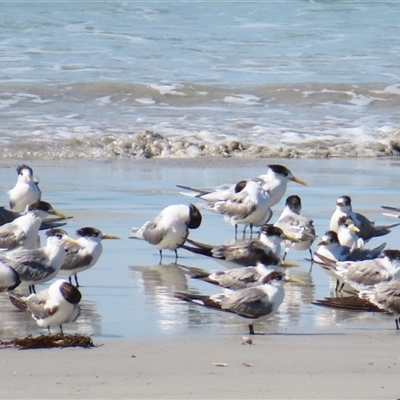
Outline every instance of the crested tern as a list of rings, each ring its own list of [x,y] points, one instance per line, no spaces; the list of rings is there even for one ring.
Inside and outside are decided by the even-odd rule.
[[[272,216],[272,212],[270,208],[270,196],[256,181],[240,181],[235,185],[235,189],[231,196],[224,200],[197,204],[202,208],[223,215],[225,220],[235,226],[235,239],[237,236],[237,228],[239,224],[245,224],[244,234],[246,227],[250,225],[251,234],[254,226],[261,226],[268,222]]]
[[[88,269],[95,265],[103,251],[102,240],[109,239],[119,239],[118,236],[108,234],[104,234],[98,229],[91,227],[84,227],[77,230],[76,234],[78,235],[77,243],[79,243],[79,245],[71,243],[66,243],[65,247],[66,257],[57,275],[64,275],[69,277],[69,283],[71,283],[71,277],[74,276],[76,285],[76,287],[79,287],[77,276],[78,273]]]
[[[183,245],[189,234],[189,229],[196,229],[200,226],[202,219],[201,213],[193,204],[187,205],[179,204],[181,205],[171,205],[163,209],[152,221],[148,221],[140,228],[132,227],[130,230],[133,236],[130,238],[138,239],[142,239],[155,246],[159,251],[161,263],[162,257],[162,250],[167,249],[174,250],[176,258],[178,258],[177,249]]]
[[[275,265],[266,265],[259,263],[254,266],[236,268],[225,271],[210,271],[199,268],[182,265],[177,265],[188,275],[194,279],[200,280],[225,288],[233,290],[243,289],[247,287],[252,287],[260,285],[265,276],[274,271],[278,271],[280,267]]]
[[[318,254],[316,255],[324,262],[319,264],[325,269],[331,271],[341,283],[342,287],[346,283],[355,289],[359,290],[366,286],[374,285],[380,282],[388,281],[400,278],[400,250],[384,250],[381,257],[378,257],[371,260],[355,261],[343,261],[341,262],[335,261]]]
[[[286,277],[283,272],[274,271],[265,276],[258,286],[235,290],[233,291],[229,290],[215,295],[199,295],[187,292],[175,292],[174,296],[187,302],[213,309],[235,314],[247,321],[249,329],[249,334],[254,334],[254,329],[253,324],[264,320],[275,313],[284,300],[285,291],[283,287],[286,282],[289,282],[302,284],[302,281],[292,278]]]
[[[380,312],[394,317],[397,331],[400,329],[400,279],[395,279],[393,280],[380,282],[374,285],[362,287],[356,295],[327,298],[313,302],[313,304],[327,307],[357,311],[367,311]]]
[[[33,249],[37,245],[39,237],[39,231],[42,221],[36,209],[31,206],[27,206],[29,207],[28,211],[23,214],[19,217],[10,222],[0,226],[0,249],[7,250],[12,250],[20,248],[27,249]]]
[[[19,310],[29,312],[39,327],[47,328],[50,335],[50,326],[59,326],[62,335],[63,333],[62,325],[66,323],[74,322],[80,314],[81,310],[79,304],[82,296],[78,289],[65,280],[59,279],[53,283],[46,289],[26,297],[14,293],[9,296],[11,303],[19,309]]]
[[[34,180],[32,168],[26,165],[21,165],[16,168],[18,175],[17,182],[13,189],[8,192],[9,198],[9,205],[12,210],[19,212],[24,212],[27,206],[31,205],[37,202],[41,199],[41,192],[38,186],[38,182]]]
[[[39,230],[44,230],[62,226],[67,223],[62,221],[72,218],[54,209],[50,203],[42,200],[27,207],[25,211],[22,213],[11,210],[4,207],[0,207],[0,226],[12,222],[17,218],[25,214],[29,207],[35,208],[37,210],[38,214],[42,220],[42,223]]]
[[[338,239],[337,233],[333,231],[327,231],[322,237],[318,245],[319,246],[312,257],[312,261],[319,264],[324,263],[323,258],[324,258],[338,262],[345,261],[358,261],[375,259],[380,255],[386,245],[386,242],[377,247],[372,249],[360,248],[352,249],[349,247],[341,245]],[[341,291],[343,287],[340,280],[335,272],[331,269],[325,268],[325,272],[337,281],[335,291]]]
[[[338,221],[338,230],[337,234],[339,242],[342,245],[350,248],[351,249],[364,248],[364,242],[362,238],[358,237],[357,232],[358,234],[359,230],[355,225],[354,220],[349,216],[341,216]]]
[[[287,189],[287,185],[290,181],[305,185],[307,184],[302,180],[294,176],[289,169],[282,165],[276,164],[269,164],[266,171],[268,172],[250,180],[257,182],[270,196],[270,207],[276,205],[283,197]],[[176,185],[177,187],[191,191],[181,193],[193,197],[197,197],[209,202],[214,202],[226,200],[230,197],[234,191],[235,185],[223,185],[214,190],[210,190],[198,189],[191,187],[180,185]]]
[[[35,293],[35,284],[43,283],[50,280],[56,276],[62,265],[66,257],[64,247],[66,242],[70,242],[80,245],[77,241],[68,237],[67,233],[62,228],[55,228],[46,232],[47,238],[47,246],[36,249],[19,249],[0,255],[0,262],[12,268],[17,272],[22,283],[29,286],[30,293]]]
[[[336,201],[336,207],[335,211],[332,216],[330,222],[330,230],[337,232],[339,228],[338,223],[340,217],[345,216],[349,216],[354,220],[355,226],[359,229],[358,236],[366,242],[372,238],[382,236],[387,234],[391,232],[390,229],[399,225],[400,223],[389,225],[381,226],[377,226],[365,216],[352,210],[351,198],[347,195],[339,197]]]
[[[297,241],[285,240],[284,244],[287,249],[291,248],[302,251],[308,249],[312,258],[311,246],[316,237],[316,233],[312,219],[307,218],[301,215],[301,201],[300,197],[295,195],[287,197],[284,209],[278,220],[273,225],[281,228],[286,235],[297,239]],[[287,250],[285,250],[285,254],[283,258],[287,255]]]
[[[235,268],[243,266],[253,266],[258,263],[262,263],[266,265],[277,265],[290,266],[290,263],[283,263],[280,256],[281,248],[281,242],[287,238],[281,229],[272,225],[265,225],[260,231],[259,239],[238,240],[233,244],[215,246],[188,239],[182,247],[187,250],[197,254],[201,254],[211,258],[228,268]],[[192,244],[188,246],[186,243]]]

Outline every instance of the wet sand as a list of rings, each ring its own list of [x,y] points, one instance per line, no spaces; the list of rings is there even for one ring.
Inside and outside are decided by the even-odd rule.
[[[142,224],[168,204],[187,203],[191,200],[179,194],[176,183],[209,187],[259,175],[268,163],[283,163],[297,176],[305,180],[310,186],[290,184],[286,195],[297,194],[302,198],[304,214],[313,218],[319,237],[325,232],[337,197],[344,194],[351,195],[355,208],[380,224],[396,222],[383,216],[379,205],[400,206],[400,197],[398,180],[400,163],[397,159],[331,160],[287,160],[198,159],[194,160],[171,160],[50,162],[25,160],[39,177],[44,199],[60,210],[74,216],[65,229],[70,233],[83,226],[96,226],[104,232],[120,235],[121,240],[104,243],[104,252],[97,265],[79,276],[82,287],[82,315],[76,323],[65,325],[66,332],[90,334],[98,347],[89,350],[79,349],[17,351],[12,349],[0,350],[0,372],[3,379],[2,398],[396,398],[400,339],[392,320],[377,314],[336,311],[313,306],[311,301],[330,295],[332,281],[318,268],[314,267],[310,274],[305,252],[291,252],[287,258],[301,265],[293,274],[308,282],[304,288],[287,286],[285,302],[274,317],[257,327],[254,344],[250,346],[241,345],[242,337],[247,331],[246,325],[232,324],[226,315],[183,304],[170,295],[174,289],[187,289],[210,293],[218,289],[187,279],[171,263],[174,259],[172,252],[165,254],[164,265],[158,265],[158,252],[146,243],[128,239],[129,227]],[[4,340],[43,333],[29,316],[13,310],[4,292],[0,297],[0,339]],[[218,244],[233,239],[233,228],[216,215],[204,212],[202,226],[190,234],[195,240]],[[0,161],[0,189],[4,205],[8,202],[6,192],[15,184],[17,160]],[[222,269],[216,262],[181,252],[179,262],[207,269]],[[372,239],[371,247],[387,241],[387,248],[399,248],[398,230],[382,239]],[[274,209],[274,222],[283,208],[283,199]],[[224,367],[214,366],[215,362],[229,364]]]

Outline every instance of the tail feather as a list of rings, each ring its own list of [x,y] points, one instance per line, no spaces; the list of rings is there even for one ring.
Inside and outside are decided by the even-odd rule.
[[[178,268],[179,266],[183,271],[185,273],[191,277],[191,278],[198,279],[202,279],[207,278],[210,274],[210,272],[200,268],[195,267],[191,267],[183,265],[177,264]]]
[[[311,303],[320,306],[328,307],[332,308],[349,310],[356,311],[381,312],[383,311],[366,299],[363,299],[357,296],[348,296],[346,297],[328,297],[321,300],[317,300]]]
[[[17,308],[21,311],[26,312],[28,311],[27,300],[27,298],[18,294],[14,293],[11,293],[9,296],[10,302]]]
[[[186,246],[188,245],[183,244],[181,247],[193,253],[198,254],[205,255],[203,256],[213,257],[212,251],[209,249],[202,248],[196,247]]]
[[[193,197],[200,197],[207,194],[211,193],[211,190],[195,188],[193,187],[181,185],[175,185],[179,188],[183,189],[188,190],[195,193],[183,192],[179,192],[182,194],[186,196]]]
[[[220,303],[213,300],[210,296],[204,295],[199,295],[192,293],[184,291],[175,291],[174,293],[174,297],[190,303],[192,303],[203,306],[209,308],[222,310]]]

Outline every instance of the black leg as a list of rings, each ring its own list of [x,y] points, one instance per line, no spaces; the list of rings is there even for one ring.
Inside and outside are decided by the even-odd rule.
[[[77,289],[79,286],[80,286],[78,282],[77,274],[75,274],[74,277]]]
[[[175,262],[177,262],[178,258],[178,256],[177,249],[174,250],[175,254]]]
[[[237,224],[235,224],[235,239],[237,239]]]
[[[62,330],[62,325],[60,325],[60,331],[62,336],[64,336],[63,329]]]
[[[395,319],[396,326],[396,330],[399,330],[400,329],[399,326],[399,321],[400,317],[399,319]]]
[[[68,278],[70,284],[72,284],[72,277],[71,274]]]
[[[160,248],[159,252],[160,256],[159,263],[161,266],[162,262],[162,251]]]
[[[249,324],[249,334],[254,335],[255,333],[254,332],[253,325],[251,324]]]

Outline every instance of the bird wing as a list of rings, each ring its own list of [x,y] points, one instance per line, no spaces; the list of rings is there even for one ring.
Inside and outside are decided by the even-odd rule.
[[[0,231],[0,248],[13,249],[23,243],[26,236],[25,232],[17,227],[11,224],[4,227]]]
[[[36,319],[44,319],[55,314],[59,307],[53,303],[48,302],[49,298],[48,297],[48,290],[43,290],[37,294],[28,298],[27,306],[32,315]]]
[[[154,220],[148,223],[143,231],[143,239],[147,241],[149,243],[153,245],[156,245],[160,243],[165,235],[167,231],[167,228],[165,228],[157,224],[157,219]]]
[[[220,303],[222,309],[235,313],[245,318],[258,318],[267,315],[273,311],[273,304],[268,298],[266,294],[261,290],[257,288],[248,288],[232,292],[222,298]]]

